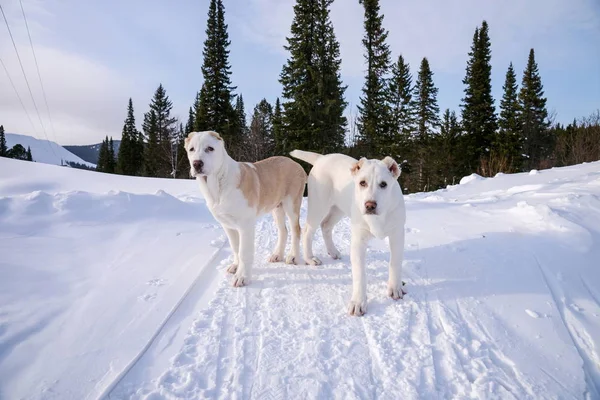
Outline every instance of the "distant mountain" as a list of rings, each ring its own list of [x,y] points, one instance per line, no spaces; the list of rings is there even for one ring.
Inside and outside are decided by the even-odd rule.
[[[98,159],[101,143],[90,145],[74,145],[62,146],[67,150],[84,160],[91,163],[96,164]],[[114,147],[115,155],[117,155],[121,141],[119,140],[114,140],[113,143]]]
[[[17,144],[21,144],[26,150],[29,146],[31,150],[33,160],[37,162],[56,165],[65,165],[72,162],[73,163],[82,164],[88,167],[95,168],[95,163],[90,162],[79,157],[58,144],[51,141],[38,139],[30,136],[11,133],[6,133],[6,137],[7,147],[10,148]]]

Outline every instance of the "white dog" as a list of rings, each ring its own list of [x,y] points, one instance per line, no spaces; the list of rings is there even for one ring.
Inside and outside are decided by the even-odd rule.
[[[380,239],[388,237],[391,255],[389,265],[388,295],[396,300],[403,297],[402,282],[402,266],[404,250],[404,227],[406,218],[403,195],[397,180],[401,172],[397,163],[391,157],[386,157],[382,160],[369,160],[362,158],[358,161],[345,155],[339,154],[320,155],[316,153],[294,150],[289,155],[314,165],[308,177],[308,206],[307,219],[303,241],[304,256],[306,263],[316,265],[322,262],[312,254],[312,242],[315,231],[320,223],[327,250],[330,256],[336,259],[341,257],[332,240],[332,230],[336,223],[345,215],[351,217],[351,257],[353,284],[353,292],[349,307],[349,314],[360,316],[366,312],[366,279],[365,256],[368,240],[374,236]]]
[[[295,263],[299,257],[299,244],[300,236],[299,213],[307,176],[302,167],[294,161],[286,157],[273,157],[254,163],[235,162],[227,153],[222,139],[217,132],[191,132],[185,140],[185,147],[191,168],[191,174],[199,182],[201,191],[212,214],[222,225],[228,237],[234,256],[233,262],[228,268],[228,272],[234,274],[233,286],[239,287],[249,283],[254,256],[255,222],[259,215],[272,211],[278,230],[278,239],[274,253],[269,257],[270,262],[283,261],[287,235],[284,215],[288,217],[292,231],[292,241],[291,252],[286,259],[286,263]]]

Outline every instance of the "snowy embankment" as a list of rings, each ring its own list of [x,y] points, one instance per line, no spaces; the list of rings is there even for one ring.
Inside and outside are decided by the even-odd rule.
[[[21,144],[25,149],[30,148],[32,153],[32,157],[34,161],[47,164],[60,165],[64,165],[68,162],[73,162],[91,167],[95,167],[95,165],[84,160],[67,150],[60,145],[52,141],[34,138],[30,136],[10,133],[6,133],[6,141],[9,149],[17,144]]]
[[[223,269],[231,255],[221,230],[208,214],[194,182],[120,177],[0,159],[0,398],[96,398],[105,394],[110,399],[287,398],[433,399],[494,398],[600,398],[600,163],[485,179],[466,179],[464,183],[441,191],[407,196],[406,257],[404,273],[408,295],[396,303],[384,295],[389,253],[385,242],[373,241],[368,253],[368,314],[361,318],[347,317],[345,310],[351,291],[348,220],[343,220],[333,232],[342,254],[342,261],[327,260],[324,245],[318,233],[314,251],[326,262],[317,267],[265,263],[277,236],[270,215],[257,223],[256,263],[250,287],[233,289]]]

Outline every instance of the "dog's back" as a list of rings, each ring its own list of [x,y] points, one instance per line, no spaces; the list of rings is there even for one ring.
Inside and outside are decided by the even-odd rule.
[[[239,187],[244,194],[250,206],[256,208],[259,213],[267,212],[275,208],[287,197],[301,200],[307,178],[305,171],[298,163],[286,157],[276,156],[253,163],[240,163],[240,176]]]

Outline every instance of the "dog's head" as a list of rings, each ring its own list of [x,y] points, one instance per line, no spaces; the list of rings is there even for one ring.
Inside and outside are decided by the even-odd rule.
[[[190,173],[192,177],[209,175],[215,172],[222,164],[226,153],[223,140],[218,133],[211,131],[206,131],[202,132],[191,132],[185,140],[185,148],[191,169]]]
[[[391,207],[397,199],[397,196],[402,196],[397,180],[401,173],[399,165],[390,157],[386,157],[382,160],[379,160],[362,158],[351,167],[351,171],[355,184],[355,200],[361,213],[367,215],[380,215]]]

